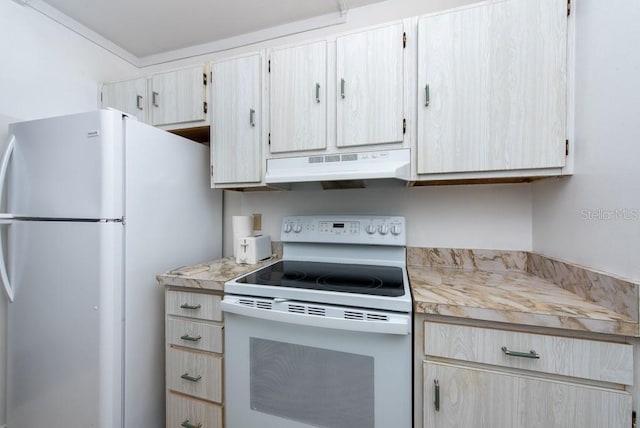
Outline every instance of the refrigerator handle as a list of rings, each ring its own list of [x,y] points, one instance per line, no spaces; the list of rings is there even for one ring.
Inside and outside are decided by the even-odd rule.
[[[14,291],[9,281],[7,272],[6,265],[2,243],[2,228],[0,228],[0,279],[3,284],[4,290],[10,302],[14,302]],[[15,136],[11,135],[4,154],[2,158],[2,163],[0,167],[0,199],[3,196],[7,170],[9,162],[15,146]],[[0,224],[12,224],[12,216],[9,214],[0,214]]]
[[[15,143],[15,135],[10,135],[9,140],[2,158],[2,163],[0,167],[0,198],[2,198],[4,192],[4,188],[8,166],[10,159],[14,149]]]
[[[3,247],[1,243],[2,239],[2,228],[0,228],[0,280],[2,281],[5,293],[10,303],[14,301],[14,290],[10,283],[7,272],[5,259]],[[10,216],[4,215],[0,215],[0,224],[11,224],[12,220]]]

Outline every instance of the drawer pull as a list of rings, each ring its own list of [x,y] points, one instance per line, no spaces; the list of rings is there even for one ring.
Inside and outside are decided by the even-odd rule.
[[[438,379],[434,380],[434,393],[435,397],[434,401],[435,411],[439,411],[440,409],[440,387]]]
[[[200,304],[194,305],[190,305],[187,303],[185,303],[181,305],[180,308],[190,310],[197,310],[201,308],[201,306]]]
[[[181,340],[196,342],[200,340],[201,340],[202,337],[201,336],[197,336],[193,337],[188,335],[189,334],[185,334],[179,338],[183,339]]]
[[[425,85],[425,107],[428,107],[430,103],[430,99],[429,84]]]
[[[535,350],[531,350],[531,351],[527,353],[523,352],[518,352],[509,350],[505,345],[501,349],[504,354],[507,355],[517,357],[527,358],[534,359],[538,359],[540,358],[540,354],[538,354]]]
[[[203,377],[199,375],[194,377],[195,376],[191,376],[187,373],[184,373],[181,377],[182,379],[193,382],[197,382]]]
[[[202,427],[202,423],[193,424],[192,425],[188,419],[187,419],[180,425],[184,428],[200,428]]]

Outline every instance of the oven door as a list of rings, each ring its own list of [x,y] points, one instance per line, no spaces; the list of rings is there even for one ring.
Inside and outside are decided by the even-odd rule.
[[[277,299],[258,299],[251,297],[225,296],[222,306],[225,313],[225,401],[227,428],[278,428],[327,427],[408,428],[412,425],[411,336],[411,314],[386,313],[355,308],[343,308]],[[396,324],[394,328],[381,328],[381,332],[375,327],[384,327],[385,322]],[[397,328],[403,322],[405,328]]]

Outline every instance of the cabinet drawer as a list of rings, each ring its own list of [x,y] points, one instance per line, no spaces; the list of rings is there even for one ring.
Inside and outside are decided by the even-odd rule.
[[[222,325],[210,324],[202,322],[171,318],[168,318],[167,323],[166,339],[168,343],[200,350],[221,353],[223,352],[223,329]]]
[[[616,343],[501,330],[485,328],[424,322],[424,355],[535,371],[627,385],[631,385],[633,381],[633,353],[631,345]],[[530,358],[532,350],[540,358]]]
[[[218,321],[222,321],[222,314],[220,307],[221,296],[201,293],[187,292],[168,290],[166,294],[166,314],[197,318],[202,319]]]
[[[169,393],[167,399],[167,428],[197,427],[204,428],[223,428],[223,410],[222,406],[201,401],[196,399],[192,399],[179,395],[173,393]]]
[[[222,402],[222,358],[211,354],[181,350],[169,347],[167,358],[167,387],[172,390],[216,402]]]

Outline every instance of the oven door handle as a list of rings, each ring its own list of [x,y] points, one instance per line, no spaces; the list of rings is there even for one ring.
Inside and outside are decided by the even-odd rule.
[[[313,315],[284,312],[272,309],[264,309],[242,305],[225,297],[221,304],[221,310],[227,313],[261,319],[322,328],[329,328],[370,333],[380,333],[387,334],[406,335],[410,334],[411,318],[409,314],[389,314],[388,321],[360,320],[348,319],[326,316]]]

